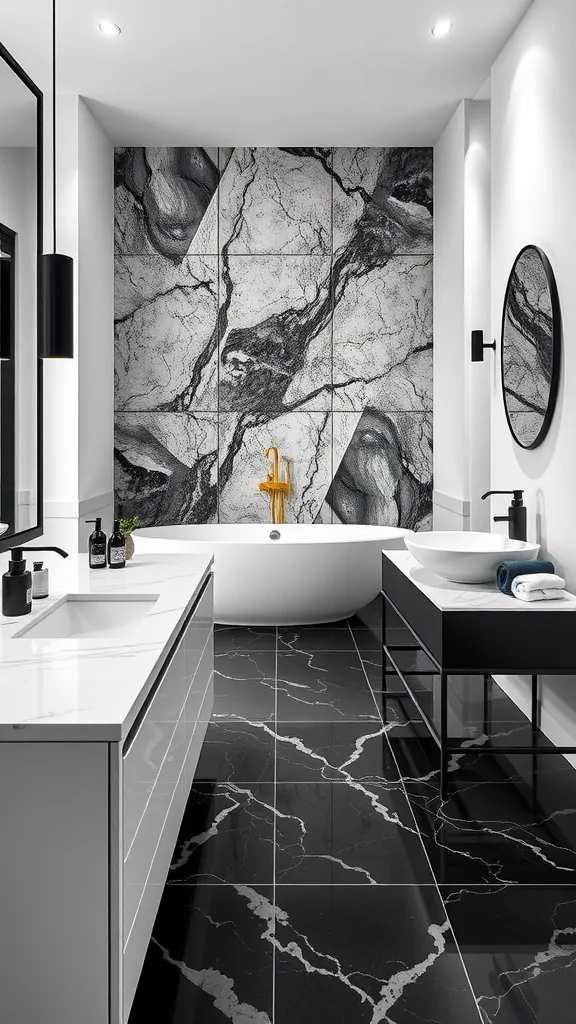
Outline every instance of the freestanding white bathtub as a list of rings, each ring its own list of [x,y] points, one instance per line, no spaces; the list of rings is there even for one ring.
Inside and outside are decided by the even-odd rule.
[[[245,625],[291,625],[331,622],[351,616],[375,598],[381,589],[381,550],[404,548],[404,537],[412,531],[402,529],[372,526],[324,525],[223,524],[217,525],[155,527],[140,529],[134,535],[136,552],[212,552],[214,556],[215,618],[218,623]]]

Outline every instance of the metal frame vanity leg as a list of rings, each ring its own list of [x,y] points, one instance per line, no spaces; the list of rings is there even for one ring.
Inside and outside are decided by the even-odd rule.
[[[441,672],[440,679],[441,684],[440,697],[440,749],[441,759],[440,782],[440,795],[442,800],[447,800],[447,776],[448,756],[446,752],[446,748],[448,739],[448,717],[447,700],[448,676],[446,672]]]
[[[540,707],[539,703],[538,682],[538,675],[532,675],[531,680],[532,691],[531,694],[531,716],[532,742],[534,749],[537,745],[537,733],[539,729]],[[537,813],[538,803],[538,763],[536,751],[532,755],[532,792],[533,810]]]
[[[488,692],[490,676],[484,674],[483,679],[483,732],[485,736],[489,736],[489,694]]]
[[[386,656],[384,648],[386,644],[386,608],[387,602],[385,594],[382,592],[382,620],[381,624],[382,630],[382,638],[381,655],[382,665],[381,670],[382,684],[381,713],[383,724],[387,724],[387,693],[386,670]]]
[[[531,716],[531,722],[532,732],[535,733],[539,730],[539,715],[538,682],[538,675],[532,675]],[[533,737],[534,742],[535,737]]]

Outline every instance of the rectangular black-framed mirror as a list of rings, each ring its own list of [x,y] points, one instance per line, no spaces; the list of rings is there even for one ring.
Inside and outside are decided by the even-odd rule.
[[[43,214],[43,94],[0,42],[0,524],[0,552],[36,538],[43,533],[43,397],[42,362],[38,357],[38,263],[42,248]]]

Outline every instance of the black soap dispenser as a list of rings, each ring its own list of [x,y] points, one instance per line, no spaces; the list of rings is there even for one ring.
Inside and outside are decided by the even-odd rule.
[[[111,569],[124,568],[126,563],[125,558],[125,539],[120,530],[120,519],[114,520],[114,530],[108,541],[108,564]]]
[[[15,547],[11,552],[8,571],[2,576],[2,614],[8,617],[22,616],[31,612],[32,604],[32,574],[26,567],[26,562],[23,556],[23,551],[55,551],[65,558],[68,557],[68,553],[57,547]]]
[[[101,518],[97,517],[94,521],[85,521],[91,524],[95,524],[95,529],[90,536],[88,540],[89,562],[90,569],[95,569],[106,568],[107,538],[105,532],[101,528]]]

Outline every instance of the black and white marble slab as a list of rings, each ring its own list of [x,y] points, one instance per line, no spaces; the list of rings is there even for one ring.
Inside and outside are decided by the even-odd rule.
[[[258,491],[258,482],[266,480],[271,464],[265,457],[265,451],[270,444],[277,446],[282,455],[290,460],[292,493],[285,506],[285,522],[313,523],[322,504],[332,476],[332,417],[330,413],[309,412],[301,410],[278,417],[271,422],[248,414],[220,414],[219,511],[220,523],[271,522],[269,495]]]
[[[331,170],[331,149],[305,149],[236,147],[223,173],[219,191],[220,203],[220,244],[223,252],[230,254],[312,254],[330,251],[332,226],[331,209],[332,193]]]
[[[241,650],[232,653],[215,653],[214,696],[213,721],[235,720],[254,722],[274,721],[275,712],[275,693],[276,657],[274,652],[265,652]]]
[[[365,676],[356,673],[359,659],[355,651],[341,652],[326,651],[281,653],[277,656],[277,699],[276,712],[278,721],[315,721],[319,722],[348,721],[379,721],[379,713]]]
[[[117,500],[129,514],[139,514],[143,526],[181,523],[208,523],[216,521],[218,505],[217,480],[217,426],[212,415],[204,413],[126,413],[116,413],[115,430],[115,488]]]
[[[115,258],[115,404],[117,412],[180,409],[216,412],[218,406],[217,383],[217,325],[219,298],[218,263],[216,256],[192,256],[174,264],[156,255],[146,256],[123,255]]]
[[[228,1020],[240,1024],[391,1022],[400,1024],[572,1024],[571,995],[576,967],[576,788],[574,770],[558,755],[538,759],[536,768],[528,755],[485,756],[485,735],[470,736],[450,761],[451,799],[439,800],[439,753],[410,701],[384,700],[374,684],[382,663],[376,650],[343,650],[335,636],[365,632],[377,638],[379,606],[324,631],[334,641],[332,650],[285,652],[279,637],[312,647],[319,629],[274,630],[275,650],[255,650],[266,631],[235,628],[218,659],[217,700],[129,1024],[156,1018],[166,1024]],[[522,721],[504,721],[510,702],[494,683],[489,690],[492,744],[522,733]],[[450,679],[452,699],[483,710],[483,686],[467,676]],[[365,718],[367,693],[376,717]],[[286,708],[298,709],[292,721],[283,720]]]
[[[296,722],[278,722],[276,729],[276,779],[278,783],[295,782],[346,782],[352,784],[354,780],[369,782],[375,781],[381,786],[400,787],[399,774],[386,738],[387,727],[380,722]]]
[[[333,150],[333,174],[334,184],[333,215],[334,251],[370,263],[395,253],[433,253],[433,193],[432,174],[433,152],[431,148],[390,148],[340,147]]]
[[[426,411],[432,409],[432,287],[433,263],[431,255],[395,256],[369,272],[350,273],[342,288],[337,290],[333,323],[334,411],[361,411],[369,407],[387,411]]]
[[[281,886],[276,888],[276,1024],[309,1023],[326,1020],[334,1024],[389,1022],[396,1024],[471,1024],[480,1018],[444,910],[435,887],[389,886],[373,887],[362,886]]]
[[[297,410],[304,405],[308,411],[330,411],[332,398],[332,320],[331,261],[329,256],[313,256],[249,255],[251,256],[222,256],[220,290],[221,300],[219,372],[219,412],[224,413],[233,411],[265,415],[268,422],[284,412]]]
[[[433,884],[433,877],[408,803],[400,787],[350,780],[349,784],[339,782],[334,784],[309,782],[297,784],[276,783],[275,871],[276,885],[292,884],[313,885],[350,885]]]
[[[115,151],[115,248],[117,253],[138,254],[156,254],[176,263],[190,253],[217,254],[217,188],[220,175],[218,147],[118,147]]]
[[[167,885],[181,886],[224,883],[273,884],[275,793],[273,785],[258,783],[194,783],[190,793],[167,879]]]
[[[441,887],[441,893],[475,994],[484,1024],[572,1024],[574,1017],[574,994],[576,982],[576,889],[551,886],[509,886]]]
[[[334,413],[333,450],[333,480],[327,495],[327,501],[334,513],[334,521],[346,523],[367,523],[406,527],[417,530],[431,528],[432,502],[432,413],[414,413],[382,412],[372,407],[362,413]]]
[[[383,522],[421,528],[431,522],[431,461],[421,434],[424,413],[432,433],[432,150],[376,148],[129,148],[116,152],[116,408],[118,417],[128,411],[209,414],[217,440],[220,492],[200,465],[200,495],[182,495],[182,513],[172,508],[172,523],[270,521],[269,507],[256,486],[265,473],[264,451],[272,443],[292,460],[293,493],[287,503],[287,522]],[[356,464],[351,469],[355,482],[351,488],[342,479],[351,472],[348,463],[372,462],[364,481]],[[384,440],[377,459],[364,427]],[[145,511],[149,523],[163,510],[150,503]],[[417,413],[399,426],[394,414]],[[398,488],[395,463],[401,461],[403,481]],[[118,477],[118,498],[123,501],[121,472]]]
[[[249,723],[238,719],[213,721],[209,724],[194,778],[199,782],[220,783],[228,782],[241,784],[258,782],[273,783],[275,772],[275,736],[274,727],[264,723]]]
[[[273,888],[238,885],[167,887],[164,893],[130,1017],[130,1024],[148,1024],[152,1021],[164,1024],[188,1024],[192,1021],[214,1024],[230,1021],[236,1024],[272,1024],[273,974],[274,947],[270,925],[273,918]]]

